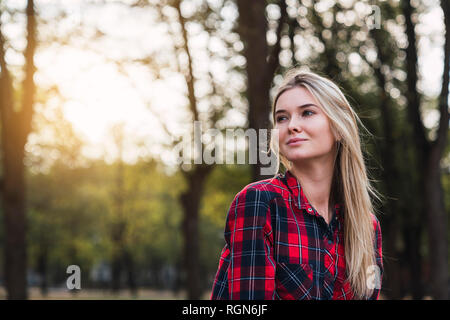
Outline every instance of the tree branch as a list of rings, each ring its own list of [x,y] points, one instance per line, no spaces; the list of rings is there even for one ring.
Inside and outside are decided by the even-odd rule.
[[[191,111],[193,115],[195,121],[199,121],[199,119],[195,94],[194,85],[195,79],[193,74],[192,59],[189,47],[188,41],[188,37],[186,27],[186,23],[185,19],[181,13],[180,0],[176,0],[174,4],[175,9],[177,10],[179,22],[181,26],[183,39],[183,48],[188,58],[188,71],[185,75],[186,83],[188,91],[188,97]]]

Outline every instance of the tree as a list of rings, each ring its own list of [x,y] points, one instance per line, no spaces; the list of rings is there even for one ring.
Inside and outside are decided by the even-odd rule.
[[[413,128],[412,140],[414,144],[418,158],[418,170],[423,174],[422,178],[424,194],[425,210],[427,214],[429,258],[431,273],[430,273],[431,295],[437,299],[448,299],[448,241],[447,230],[448,220],[444,202],[441,178],[440,162],[447,143],[447,135],[449,127],[448,97],[449,91],[450,45],[450,4],[446,1],[441,1],[441,7],[443,11],[446,31],[444,49],[444,67],[441,93],[439,99],[439,106],[440,120],[435,139],[429,141],[420,113],[421,98],[417,90],[418,76],[417,68],[418,58],[415,29],[415,25],[412,18],[414,11],[410,1],[402,1],[402,9],[405,20],[408,43],[406,50],[407,88],[406,98],[408,103],[407,108],[408,116]]]
[[[15,99],[16,95],[13,84],[13,76],[9,70],[5,57],[7,46],[6,41],[0,29],[0,65],[1,69],[0,80],[0,106],[2,138],[2,163],[3,167],[2,188],[2,199],[5,233],[5,281],[9,299],[27,299],[27,293],[26,271],[27,265],[26,242],[26,194],[24,168],[24,147],[31,129],[31,123],[33,116],[33,107],[35,91],[35,86],[33,78],[36,69],[33,60],[37,44],[36,31],[36,15],[33,0],[28,0],[26,8],[27,23],[26,48],[24,52],[25,61],[24,70],[25,76],[22,84],[20,101]],[[20,108],[15,107],[20,103]]]
[[[220,55],[219,59],[225,59],[233,56],[232,42],[228,44],[226,30],[216,29],[210,26],[219,25],[222,19],[220,13],[221,5],[215,8],[211,7],[208,2],[202,2],[195,13],[188,18],[184,16],[181,8],[183,2],[179,0],[162,2],[152,3],[154,7],[158,9],[160,21],[168,24],[169,34],[173,43],[173,53],[175,57],[175,72],[183,77],[186,89],[188,117],[194,124],[189,129],[191,139],[195,140],[195,124],[201,123],[203,129],[216,129],[223,133],[227,129],[233,129],[235,126],[225,126],[220,124],[229,109],[233,107],[231,101],[236,97],[230,97],[227,91],[227,84],[220,83],[214,76],[212,69],[208,67],[204,78],[208,79],[210,91],[201,98],[196,89],[196,83],[200,81],[198,74],[195,69],[194,61],[195,56],[191,48],[188,24],[196,24],[206,31],[209,39],[221,40],[229,51]],[[179,201],[183,209],[183,215],[182,230],[184,242],[183,258],[184,266],[184,277],[189,299],[200,299],[204,288],[204,279],[200,275],[199,234],[199,214],[201,201],[204,193],[205,184],[216,163],[209,164],[203,161],[203,152],[196,149],[194,153],[194,164],[179,163],[179,169],[186,182],[186,188],[180,195]],[[180,28],[180,34],[172,31],[174,21],[164,14],[163,7],[175,9],[176,15],[175,23]],[[219,54],[212,52],[211,47],[207,46],[206,50],[208,59],[216,59]],[[180,139],[174,137],[170,130],[163,125],[165,131],[174,141],[173,145],[180,143]],[[201,111],[199,104],[208,100],[209,107],[207,111]],[[204,142],[201,137],[200,149],[204,150],[212,145]],[[219,146],[213,146],[214,154],[217,155]],[[180,62],[180,57],[185,57],[185,63]]]
[[[266,34],[268,29],[266,15],[266,1],[255,1],[237,0],[237,4],[239,12],[238,31],[244,44],[244,55],[246,59],[247,88],[248,110],[248,127],[256,130],[257,133],[261,129],[266,129],[270,128],[270,98],[269,94],[275,72],[279,65],[280,41],[282,31],[287,20],[286,4],[284,0],[278,1],[281,14],[278,22],[277,33],[277,41],[273,46],[269,46],[266,39]],[[254,181],[260,180],[265,178],[261,173],[262,162],[258,161],[252,168]],[[259,151],[260,143],[259,134],[257,134],[257,145]],[[259,158],[260,152],[257,153]]]

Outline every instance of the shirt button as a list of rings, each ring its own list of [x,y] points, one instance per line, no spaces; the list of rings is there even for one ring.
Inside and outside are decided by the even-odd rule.
[[[333,240],[330,240],[329,238],[328,243],[329,244],[331,244],[329,245],[333,244]]]
[[[312,210],[312,208],[308,208],[308,211],[311,212]]]

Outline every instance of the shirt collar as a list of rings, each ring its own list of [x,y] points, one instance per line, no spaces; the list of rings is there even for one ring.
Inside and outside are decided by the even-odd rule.
[[[287,170],[285,174],[286,185],[287,185],[290,192],[293,195],[294,203],[298,209],[304,209],[308,213],[313,215],[320,216],[314,209],[308,200],[303,192],[303,188],[301,187],[300,183],[296,177],[288,170]],[[334,207],[336,215],[340,220],[342,217],[340,214],[340,210],[341,206],[340,204],[335,204]]]

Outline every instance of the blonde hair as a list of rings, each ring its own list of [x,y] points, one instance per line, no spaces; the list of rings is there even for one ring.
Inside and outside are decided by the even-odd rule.
[[[347,275],[354,294],[356,298],[368,298],[373,292],[367,285],[367,271],[371,265],[375,265],[374,226],[372,216],[374,212],[370,196],[371,193],[376,199],[380,200],[368,177],[362,152],[358,127],[358,121],[367,132],[368,132],[338,86],[328,79],[311,72],[305,72],[296,68],[288,71],[274,98],[272,109],[272,118],[275,125],[275,109],[277,101],[281,94],[290,89],[298,87],[306,88],[319,102],[323,111],[329,119],[331,130],[337,142],[335,166],[330,198],[330,206],[338,202],[342,204],[341,212],[344,216],[344,240],[346,267]],[[292,168],[292,163],[280,153],[277,166],[278,173],[280,161],[288,171]],[[270,147],[274,151],[275,141],[271,138]]]

